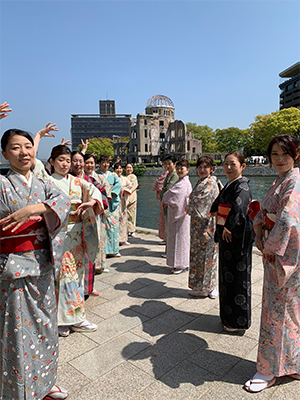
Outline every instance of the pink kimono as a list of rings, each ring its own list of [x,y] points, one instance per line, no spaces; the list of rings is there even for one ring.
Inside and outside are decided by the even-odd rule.
[[[255,217],[254,225],[263,224],[263,212],[276,214],[275,226],[271,230],[264,243],[265,248],[275,254],[275,263],[270,263],[264,256],[264,279],[261,324],[257,366],[258,371],[264,374],[279,376],[300,373],[300,182],[299,169],[295,168],[276,180],[267,193],[262,203],[262,211]]]
[[[168,265],[174,268],[178,268],[189,267],[190,249],[190,216],[184,211],[188,203],[189,196],[192,191],[192,187],[188,176],[185,177],[177,181],[163,196],[163,203],[168,206],[168,211],[167,254],[167,265]]]

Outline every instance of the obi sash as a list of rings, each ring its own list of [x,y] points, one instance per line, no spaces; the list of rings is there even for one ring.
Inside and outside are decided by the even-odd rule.
[[[45,224],[41,217],[31,217],[14,232],[12,232],[13,227],[7,230],[3,231],[2,227],[0,227],[0,254],[7,254],[21,252],[25,252],[39,249],[48,248],[49,250],[49,243],[48,232],[46,228]]]
[[[265,210],[263,210],[263,214],[264,222],[262,226],[262,230],[263,228],[265,238],[268,238],[269,235],[271,230],[272,230],[275,225],[276,218],[276,214],[274,213],[269,213]]]
[[[226,204],[220,203],[218,207],[217,220],[217,225],[219,225],[224,226],[229,213],[231,208],[231,204]]]
[[[71,207],[69,217],[68,224],[73,224],[82,222],[82,216],[81,214],[75,215],[75,211],[77,210],[81,203],[77,203],[75,204],[71,204]]]
[[[255,217],[260,210],[260,204],[258,200],[253,200],[250,204],[248,208],[248,214],[253,221]]]

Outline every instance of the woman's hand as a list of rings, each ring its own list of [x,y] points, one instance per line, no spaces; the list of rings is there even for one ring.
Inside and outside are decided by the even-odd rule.
[[[267,261],[270,263],[275,263],[275,254],[264,248],[263,251],[263,256],[266,257]]]
[[[6,117],[7,116],[9,115],[7,114],[13,110],[10,108],[6,108],[10,106],[9,105],[7,102],[5,102],[0,105],[0,120]]]
[[[227,241],[225,242],[232,242],[232,234],[228,229],[224,227],[222,235],[222,239],[225,240]]]
[[[37,133],[41,138],[44,137],[55,137],[54,135],[49,133],[51,131],[58,131],[56,124],[51,124],[51,122],[49,122],[44,128],[37,132]]]
[[[34,215],[45,214],[53,211],[48,207],[48,206],[42,203],[38,204],[35,204],[27,206],[24,207],[4,218],[0,220],[0,225],[3,225],[3,231],[5,231],[13,227],[12,232],[14,232],[32,216]]]
[[[95,199],[92,199],[88,202],[84,203],[80,204],[80,205],[77,209],[74,214],[77,215],[82,214],[80,215],[84,215],[86,211],[90,208],[91,208],[95,205],[96,201]]]
[[[66,140],[66,142],[64,137],[63,136],[61,143],[61,145],[69,146],[73,145],[72,144],[70,140]]]
[[[87,150],[89,143],[88,139],[86,139],[85,143],[82,138],[81,140],[82,147],[81,152],[83,154],[85,154]]]
[[[216,217],[217,215],[217,211],[215,212],[210,213],[211,217]]]
[[[264,243],[262,233],[258,233],[258,231],[255,237],[255,244],[258,249],[263,253],[264,251]]]

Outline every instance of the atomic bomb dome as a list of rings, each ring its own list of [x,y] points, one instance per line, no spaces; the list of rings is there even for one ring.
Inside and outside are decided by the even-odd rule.
[[[174,108],[174,104],[171,99],[166,96],[162,95],[154,95],[156,96],[152,96],[147,102],[146,108],[151,107],[170,107]]]

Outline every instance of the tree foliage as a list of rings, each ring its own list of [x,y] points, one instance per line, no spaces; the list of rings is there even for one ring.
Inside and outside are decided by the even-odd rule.
[[[100,138],[95,138],[89,139],[89,144],[87,149],[86,154],[90,154],[94,153],[97,158],[101,155],[112,156],[113,158],[114,154],[113,147],[113,142],[111,139],[107,138],[103,138],[99,137]],[[82,149],[82,145],[79,145],[77,149],[80,150]]]
[[[190,122],[186,124],[186,126],[188,131],[193,133],[194,134],[194,138],[202,141],[202,152],[205,153],[212,153],[217,152],[217,145],[215,137],[215,133],[213,129],[206,125],[202,126],[203,125],[196,125],[196,123],[190,123]]]
[[[289,108],[274,112],[263,116],[261,115],[256,116],[255,120],[250,126],[250,133],[251,137],[250,148],[252,152],[258,155],[261,154],[265,154],[267,149],[268,144],[273,137],[277,135],[286,134],[294,135],[295,136],[299,136],[300,130],[300,110],[296,108]]]
[[[244,152],[245,147],[248,145],[249,139],[250,137],[248,129],[242,130],[236,127],[230,127],[226,129],[216,129],[215,136],[217,144],[217,148],[219,152],[223,152],[236,151]]]

